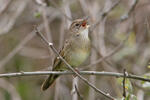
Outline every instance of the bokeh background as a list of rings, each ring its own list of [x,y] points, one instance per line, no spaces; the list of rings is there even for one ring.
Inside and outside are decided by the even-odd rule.
[[[150,0],[121,0],[118,2],[120,0],[0,0],[0,73],[4,73],[26,71],[42,71],[51,69],[52,62],[55,56],[52,51],[47,48],[47,47],[35,33],[34,30],[34,25],[37,25],[39,29],[50,42],[53,42],[55,47],[59,50],[62,46],[64,42],[68,35],[68,29],[72,21],[72,20],[89,16],[89,22],[94,28],[90,30],[90,35],[92,42],[92,51],[91,55],[85,64],[80,68],[85,68],[88,64],[89,68],[85,70],[118,72],[122,73],[124,68],[129,73],[143,76],[148,78],[150,70],[149,64],[150,56]],[[82,96],[83,100],[108,100],[107,98],[97,93],[86,85],[80,80],[74,79],[72,75],[62,75],[51,88],[44,92],[41,91],[40,87],[46,76],[30,76],[7,78],[0,78],[0,99],[3,100],[81,100],[75,96],[74,90],[72,84],[77,83],[78,91]],[[102,90],[109,93],[116,98],[121,99],[123,91],[122,88],[122,83],[120,78],[109,77],[103,76],[92,76],[84,76],[97,87]],[[133,80],[127,80],[126,85],[126,91],[127,95],[131,98],[126,100],[150,100],[150,83]],[[94,62],[102,58],[106,58],[99,63]],[[115,4],[114,8],[110,8]]]

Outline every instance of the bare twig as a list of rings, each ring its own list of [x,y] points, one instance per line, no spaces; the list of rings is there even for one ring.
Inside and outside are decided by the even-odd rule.
[[[73,72],[83,81],[97,92],[112,100],[115,100],[115,98],[111,96],[111,95],[100,90],[91,83],[85,78],[83,77],[75,70],[64,60],[62,56],[60,56],[60,55],[56,49],[53,45],[53,43],[49,43],[43,35],[39,32],[37,28],[36,27],[36,32],[38,35],[38,37],[39,35],[42,39],[53,51],[66,65],[69,69]]]
[[[131,7],[127,13],[121,17],[121,21],[126,21],[124,20],[128,19],[132,12],[132,10],[133,12],[139,0],[134,0],[134,1],[131,6]]]
[[[0,70],[2,70],[2,68],[14,55],[20,50],[21,50],[26,43],[30,41],[28,40],[30,40],[36,35],[34,31],[33,31],[27,35],[18,45],[19,46],[17,46],[5,57],[0,61]],[[41,30],[43,28],[43,24],[41,24],[38,28]]]
[[[80,93],[76,85],[75,84],[75,89],[79,98],[79,100],[84,100],[82,96],[81,94],[80,96]]]
[[[106,11],[101,14],[101,17],[99,17],[98,21],[95,23],[91,29],[92,32],[100,23],[112,10],[119,4],[121,0],[119,0],[115,2],[112,6],[111,8],[110,6],[110,9]],[[99,15],[99,14],[98,13],[98,15]]]
[[[125,86],[126,74],[126,70],[125,68],[123,74],[124,72],[123,82],[122,80],[123,86],[123,97],[126,98],[126,93]]]
[[[8,7],[12,1],[13,0],[7,0],[7,2],[6,0],[4,4],[3,2],[3,5],[0,10],[0,15],[4,14],[2,13],[5,12],[5,11]]]
[[[49,26],[48,15],[46,11],[46,8],[44,7],[42,7],[42,13],[44,25],[45,30],[47,37],[48,41],[50,42],[54,41],[52,39],[50,27]]]
[[[29,42],[33,37],[34,39],[35,34],[36,35],[34,31],[30,32],[17,46],[10,52],[10,54],[9,52],[7,56],[3,58],[0,62],[0,70],[4,70],[1,68],[4,67],[7,62],[17,53],[23,48],[25,44]],[[50,22],[57,16],[59,16],[57,14],[53,14],[49,19],[48,21]],[[39,30],[43,29],[44,25],[43,23],[39,25],[38,28]]]
[[[0,74],[0,78],[9,77],[9,78],[14,77],[27,76],[31,76],[44,75],[48,75],[53,74],[57,75],[55,74],[60,75],[71,75],[75,73],[68,71],[39,71],[29,72],[25,72],[21,71],[21,72],[12,73],[8,73]],[[101,71],[103,72],[93,71],[79,71],[80,74],[85,75],[90,75],[105,76],[110,76],[120,78],[118,77],[123,77],[125,76],[121,73],[111,72],[107,72]],[[138,80],[150,82],[150,79],[135,75],[131,74],[127,74],[126,77],[127,78]]]
[[[3,34],[8,33],[13,27],[17,21],[16,22],[17,19],[22,13],[25,9],[29,1],[30,0],[23,0],[25,1],[19,0],[20,1],[14,0],[10,0],[10,2],[6,8],[0,16],[0,35]],[[0,9],[2,7],[0,3]],[[5,0],[3,1],[7,1],[9,0]],[[17,5],[17,10],[16,8]],[[0,0],[2,1],[4,0]],[[10,16],[12,17],[9,17]]]
[[[8,92],[11,98],[11,100],[22,100],[18,92],[14,86],[13,84],[8,81],[7,81],[4,79],[0,79],[0,88],[3,89]],[[1,96],[1,99],[2,100],[5,100],[3,99],[2,98]]]
[[[49,7],[49,4],[52,4],[64,17],[71,21],[72,21],[72,18],[71,18],[65,14],[63,10],[60,8],[59,7],[53,0],[50,1],[46,0],[44,1],[40,0],[35,0],[38,5],[41,5],[45,7]]]
[[[62,10],[63,9],[60,9],[56,3],[52,0],[49,2],[55,7],[59,10],[57,11],[61,11],[59,12],[62,13],[63,16],[69,20],[72,21],[72,18],[71,18],[65,14]]]
[[[49,24],[48,15],[47,10],[46,12],[46,7],[43,6],[41,7],[43,19],[44,27],[48,41],[51,42],[53,41],[50,28]],[[48,47],[49,51],[49,56],[54,56],[52,54],[52,50],[49,48]],[[51,59],[50,57],[50,61],[53,61]],[[46,3],[45,2],[45,4],[46,4]]]
[[[150,25],[148,21],[148,17],[146,17],[145,24],[146,28],[146,32],[149,36],[150,34]]]
[[[78,77],[74,77],[73,75],[72,86],[72,91],[71,92],[72,96],[72,100],[78,100],[78,96],[77,92],[76,87],[78,87],[78,79],[79,81]]]
[[[46,11],[46,7],[44,7],[48,5],[48,1],[46,0],[45,1],[39,0],[35,0],[37,4],[41,5],[40,6],[40,10],[42,13],[43,20],[44,26],[44,28],[46,32],[47,38],[49,42],[52,42],[51,32],[49,27],[49,23],[48,19],[49,21],[48,16],[48,12]]]
[[[120,0],[116,1],[112,6],[111,8],[110,6],[110,9],[104,12],[103,12],[101,16],[102,16],[102,21],[115,7],[122,1]]]

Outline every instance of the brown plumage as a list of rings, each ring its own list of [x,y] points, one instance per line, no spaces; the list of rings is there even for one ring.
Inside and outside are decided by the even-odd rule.
[[[87,24],[87,20],[83,19],[78,19],[74,21],[73,21],[69,29],[70,35],[71,35],[69,39],[65,43],[62,49],[63,50],[60,50],[59,54],[73,67],[78,67],[80,65],[86,60],[90,53],[91,45],[90,38],[89,40],[88,33],[88,29],[89,25]],[[57,71],[66,70],[67,67],[66,66],[61,60],[56,57],[53,63],[53,67],[52,71]],[[41,87],[43,91],[50,87],[56,79],[57,79],[59,75],[49,75],[49,76],[44,82]]]

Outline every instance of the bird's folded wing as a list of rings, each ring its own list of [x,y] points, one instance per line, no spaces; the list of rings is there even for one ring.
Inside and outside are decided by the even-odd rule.
[[[68,48],[70,44],[70,42],[66,40],[64,45],[60,51],[59,52],[59,53],[65,60],[64,56],[65,58],[65,56],[68,52]],[[60,57],[56,57],[54,60],[53,65],[53,70],[57,70],[58,68],[57,67],[62,63],[61,59],[58,58]]]

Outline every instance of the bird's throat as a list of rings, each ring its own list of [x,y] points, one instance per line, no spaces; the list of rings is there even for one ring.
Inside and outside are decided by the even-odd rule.
[[[81,38],[87,40],[89,40],[89,36],[88,35],[89,31],[88,28],[84,29],[80,34],[81,34]]]

